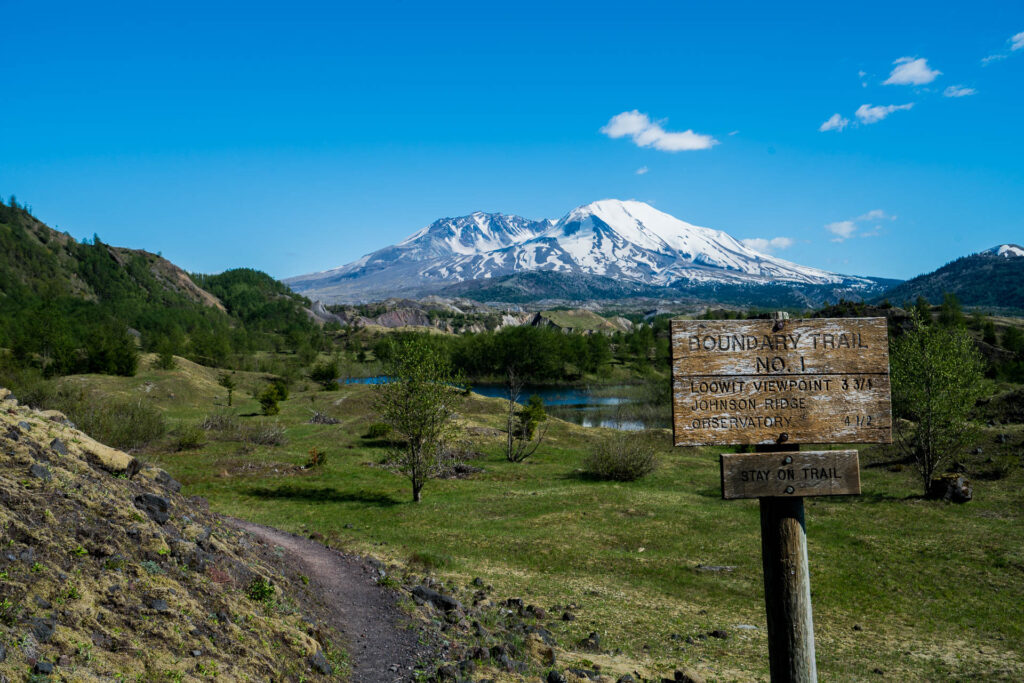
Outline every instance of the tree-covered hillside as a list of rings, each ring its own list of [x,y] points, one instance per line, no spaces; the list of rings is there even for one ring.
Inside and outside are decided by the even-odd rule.
[[[897,304],[923,297],[933,304],[941,303],[945,294],[954,293],[963,306],[997,309],[1007,309],[1024,310],[1024,257],[1007,257],[988,254],[976,254],[957,259],[930,273],[921,275],[898,285],[887,292],[882,298]]]
[[[23,367],[35,367],[50,375],[91,372],[133,375],[139,349],[184,356],[208,365],[226,366],[234,355],[279,347],[281,338],[287,336],[294,349],[300,340],[314,344],[320,330],[302,312],[307,302],[265,274],[250,270],[233,270],[219,275],[198,277],[206,291],[180,269],[159,256],[147,252],[108,246],[97,237],[81,243],[44,225],[21,206],[0,203],[0,349],[8,349],[12,362]]]

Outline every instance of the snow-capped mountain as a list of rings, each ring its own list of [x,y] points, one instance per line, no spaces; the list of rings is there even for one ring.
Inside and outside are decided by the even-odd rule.
[[[576,208],[560,219],[533,221],[517,216],[477,213],[465,217],[440,219],[396,245],[387,247],[339,268],[285,280],[294,290],[327,302],[350,301],[400,294],[422,294],[465,281],[486,281],[527,271],[547,271],[558,274],[591,276],[649,286],[666,287],[710,283],[762,285],[766,284],[874,286],[869,279],[844,276],[804,266],[752,250],[723,231],[692,225],[638,201],[603,200]]]
[[[1016,257],[1024,257],[1024,247],[1014,244],[1002,244],[979,253],[984,254],[1009,258]]]

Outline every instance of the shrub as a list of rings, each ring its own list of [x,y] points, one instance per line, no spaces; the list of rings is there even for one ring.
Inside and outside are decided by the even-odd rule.
[[[64,413],[81,430],[102,443],[123,450],[138,449],[163,436],[168,429],[160,409],[139,400],[108,400],[93,396],[87,397],[82,393],[75,396],[64,396],[56,402],[57,409]]]
[[[220,431],[224,432],[237,431],[239,427],[239,423],[235,415],[225,412],[220,412],[207,415],[200,424],[202,429],[210,431]]]
[[[310,379],[319,384],[325,390],[334,390],[338,388],[336,380],[338,376],[338,372],[337,363],[333,361],[326,361],[313,367],[310,372]]]
[[[172,349],[165,348],[158,353],[157,357],[154,361],[153,365],[156,369],[165,370],[171,370],[175,368],[176,364]]]
[[[276,422],[245,426],[240,432],[240,440],[245,443],[256,445],[279,446],[287,445],[287,439],[285,436],[285,428]]]
[[[258,395],[257,399],[261,405],[262,413],[269,416],[278,414],[281,411],[278,405],[279,395],[274,385],[269,385]]]
[[[263,604],[268,604],[273,600],[275,593],[275,589],[273,585],[263,578],[254,578],[250,583],[246,590],[246,596],[255,602]]]
[[[199,425],[182,425],[177,430],[174,445],[176,451],[190,450],[199,448],[205,444],[206,440],[206,434],[201,424]]]
[[[653,448],[637,435],[624,435],[615,438],[599,442],[592,447],[584,462],[584,470],[591,476],[598,479],[620,481],[633,481],[643,477],[652,472],[657,466],[656,456]]]
[[[322,467],[326,462],[327,457],[326,453],[319,451],[317,448],[313,448],[308,451],[309,457],[305,465],[307,469]]]

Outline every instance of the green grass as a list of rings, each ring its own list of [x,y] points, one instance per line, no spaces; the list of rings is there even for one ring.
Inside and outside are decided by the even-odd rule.
[[[767,661],[757,501],[721,501],[716,449],[672,449],[667,430],[647,435],[660,452],[661,468],[640,482],[594,482],[580,473],[587,444],[612,434],[554,421],[544,448],[523,464],[505,462],[499,436],[475,437],[471,447],[484,455],[474,464],[486,470],[470,479],[429,482],[421,504],[412,504],[408,481],[376,465],[384,454],[379,440],[362,438],[375,419],[370,410],[373,387],[349,385],[333,392],[294,391],[275,418],[244,416],[259,412],[256,401],[237,392],[235,410],[242,424],[279,420],[288,434],[285,446],[245,448],[210,431],[208,442],[197,450],[147,454],[184,483],[186,494],[206,496],[215,510],[300,533],[320,532],[338,546],[395,559],[465,585],[476,575],[495,586],[499,597],[515,596],[548,609],[574,603],[577,621],[554,623],[559,643],[571,644],[597,629],[605,649],[621,649],[630,665],[661,673],[686,663],[714,680],[767,679]],[[975,482],[975,501],[961,506],[921,500],[912,467],[896,472],[866,465],[885,456],[878,449],[862,450],[862,496],[807,499],[807,526],[819,673],[822,680],[948,680],[968,677],[1015,680],[1024,678],[1024,621],[1019,614],[1024,601],[1024,477],[1018,452],[986,442],[985,453],[1012,463],[1007,479]],[[161,397],[169,421],[194,423],[223,408],[222,392],[193,369],[194,378],[182,378],[182,372],[147,371],[137,378],[100,378],[130,393],[152,381],[148,394]],[[462,417],[470,425],[500,427],[502,401],[474,397],[465,404]],[[328,455],[325,466],[300,470],[313,447]],[[313,409],[340,418],[339,425],[308,425]],[[715,629],[731,632],[730,640],[684,641]],[[698,565],[734,565],[732,572],[699,572]],[[1010,428],[1012,445],[1024,436],[1019,426]],[[736,624],[754,624],[759,630],[736,630]]]

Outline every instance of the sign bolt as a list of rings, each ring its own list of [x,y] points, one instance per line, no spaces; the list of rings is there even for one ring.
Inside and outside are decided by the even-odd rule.
[[[784,464],[791,464],[793,461],[792,457],[790,456],[786,456],[784,459]]]
[[[794,493],[795,490],[793,486],[787,486],[785,490],[785,493],[790,494]]]

